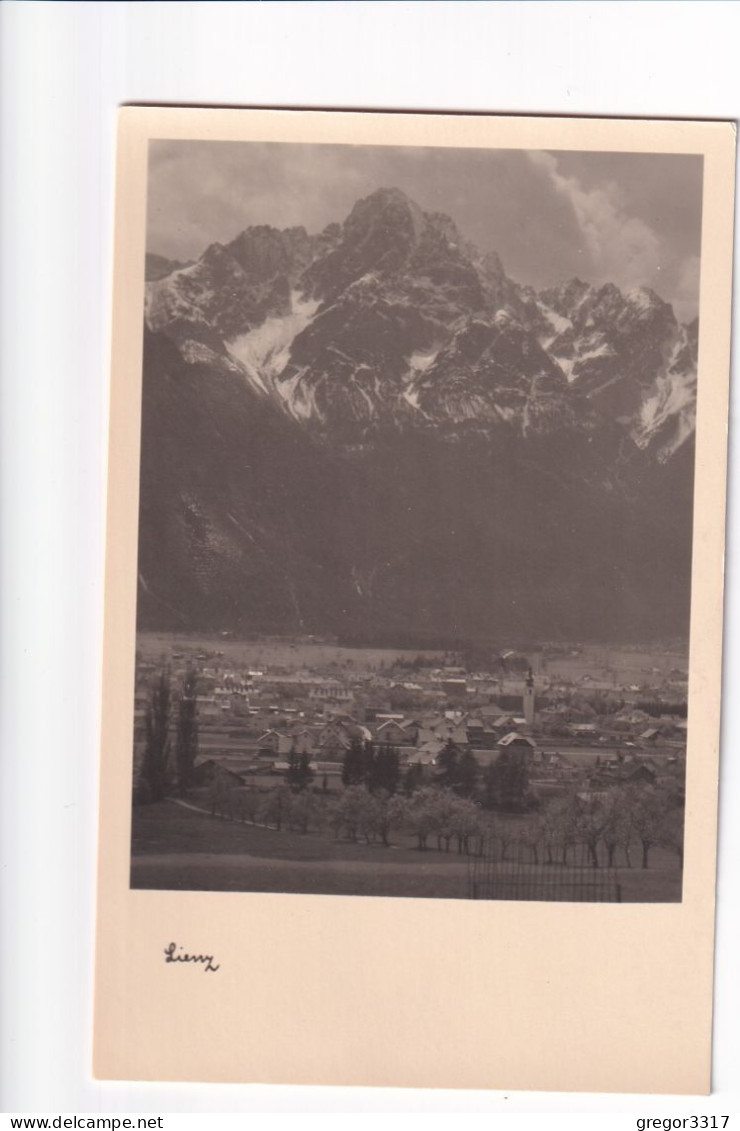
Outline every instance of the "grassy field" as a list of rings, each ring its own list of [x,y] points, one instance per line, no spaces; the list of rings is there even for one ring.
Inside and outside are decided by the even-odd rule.
[[[688,651],[668,651],[647,647],[584,645],[580,655],[549,656],[542,668],[551,679],[580,680],[585,674],[620,684],[635,683],[639,685],[658,682],[668,676],[672,669],[686,671],[688,667]]]
[[[163,656],[170,658],[173,651],[189,656],[193,653],[221,653],[220,662],[226,665],[230,663],[237,667],[301,669],[323,669],[334,666],[342,670],[368,671],[391,666],[398,660],[411,660],[421,654],[435,661],[444,654],[437,652],[421,652],[417,650],[359,648],[341,647],[329,644],[234,640],[215,635],[183,634],[160,632],[139,632],[137,636],[137,649],[145,660],[159,662]]]
[[[454,853],[418,852],[411,837],[393,833],[392,846],[336,841],[327,836],[273,830],[209,817],[169,802],[133,808],[131,887],[143,889],[279,892],[441,898],[468,898],[468,860]],[[623,902],[675,902],[681,899],[681,874],[674,857],[654,849],[649,870],[618,868]]]

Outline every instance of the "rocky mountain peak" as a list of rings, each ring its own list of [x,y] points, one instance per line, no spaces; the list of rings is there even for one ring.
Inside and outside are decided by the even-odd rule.
[[[226,250],[240,265],[248,277],[256,281],[272,279],[279,275],[297,277],[311,261],[313,249],[312,242],[304,227],[296,227],[282,231],[267,225],[248,227],[228,245]]]
[[[541,291],[541,299],[559,315],[570,319],[588,294],[592,291],[592,286],[575,277]]]
[[[426,212],[400,188],[382,187],[356,202],[343,223],[331,223],[316,237],[300,226],[282,230],[266,225],[249,226],[227,245],[212,244],[197,263],[148,284],[148,324],[180,342],[199,343],[243,366],[248,383],[330,443],[356,443],[357,426],[366,438],[379,428],[511,429],[531,431],[538,426],[593,429],[595,419],[620,420],[635,443],[649,450],[659,402],[662,434],[668,431],[664,419],[680,401],[681,440],[691,433],[696,350],[676,321],[671,306],[646,286],[623,291],[611,281],[596,287],[576,277],[539,292],[511,281],[495,251],[482,252],[462,236],[453,220],[443,213]],[[680,376],[681,397],[673,389]]]
[[[675,629],[687,610],[698,326],[680,327],[669,304],[651,290],[568,280],[540,291],[510,280],[496,252],[482,252],[462,236],[451,217],[424,210],[399,189],[381,188],[356,203],[346,218],[311,236],[304,228],[248,227],[226,245],[213,243],[193,265],[150,260],[147,290],[142,451],[141,616],[152,625],[171,623],[275,631],[431,634],[533,633],[574,639]]]

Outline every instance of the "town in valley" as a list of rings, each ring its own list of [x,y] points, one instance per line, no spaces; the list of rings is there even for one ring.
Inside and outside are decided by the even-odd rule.
[[[607,884],[625,901],[680,900],[688,685],[686,650],[544,643],[523,651],[477,645],[431,651],[350,648],[317,638],[240,640],[226,632],[208,637],[143,632],[138,636],[134,728],[133,886],[357,894],[471,896],[471,862],[493,850],[499,873],[519,876],[516,898],[528,898],[520,877],[545,877],[531,898],[589,898],[562,886],[564,873]],[[565,896],[547,891],[557,875]]]

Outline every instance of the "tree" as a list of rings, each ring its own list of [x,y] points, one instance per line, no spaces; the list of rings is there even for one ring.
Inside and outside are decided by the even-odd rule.
[[[373,792],[380,790],[386,791],[389,795],[393,795],[398,787],[400,775],[400,762],[398,752],[389,744],[384,744],[378,748],[373,759],[368,784],[368,788]]]
[[[404,794],[408,797],[412,796],[423,784],[425,776],[424,771],[424,767],[418,763],[411,763],[408,766],[402,782],[402,787]]]
[[[450,737],[437,757],[438,772],[435,776],[435,784],[443,788],[453,788],[457,780],[458,764],[458,749]]]
[[[537,818],[537,840],[543,845],[547,855],[547,864],[555,864],[555,854],[558,844],[558,829],[557,812],[554,804],[549,804],[542,809]]]
[[[251,823],[255,822],[260,802],[260,795],[253,785],[243,791],[241,795],[242,799],[241,807],[242,819]]]
[[[353,785],[346,788],[337,803],[335,813],[340,826],[345,829],[348,839],[354,843],[358,840],[358,834],[363,834],[368,841],[374,817],[373,804],[374,798],[363,786]]]
[[[461,751],[449,738],[437,759],[437,764],[440,768],[435,778],[435,784],[444,789],[450,789],[462,797],[472,797],[475,793],[478,776],[478,764],[472,751],[468,750]]]
[[[368,739],[363,742],[362,749],[362,782],[370,789],[374,773],[375,755],[375,750],[372,741]]]
[[[345,787],[350,787],[363,784],[366,779],[366,757],[363,742],[359,737],[353,737],[344,757],[342,772],[342,781]]]
[[[512,749],[506,749],[501,751],[497,759],[487,767],[484,774],[483,793],[483,804],[485,808],[517,812],[521,812],[533,807],[533,799],[530,786],[529,772],[525,756],[519,751]]]
[[[554,798],[542,812],[538,822],[542,841],[547,851],[548,863],[555,863],[557,854],[560,853],[560,863],[566,864],[569,849],[577,843],[579,833],[578,829],[579,809],[576,800],[573,796]]]
[[[437,847],[441,852],[441,842],[445,841],[445,851],[449,853],[451,841],[454,835],[456,811],[459,800],[451,789],[438,790],[436,798],[431,802],[432,824],[432,829],[437,838]]]
[[[268,825],[274,824],[277,830],[280,831],[289,811],[290,797],[290,791],[280,785],[268,791],[264,796],[258,812],[259,818],[262,822]]]
[[[498,839],[501,851],[501,861],[506,862],[508,858],[508,850],[511,845],[517,843],[519,834],[519,829],[517,825],[513,825],[507,820],[502,820],[498,826]]]
[[[209,787],[207,796],[212,816],[232,817],[234,813],[234,788],[231,781],[225,771],[218,766]]]
[[[664,817],[660,823],[658,832],[660,844],[676,853],[680,863],[683,867],[684,841],[684,831],[685,815],[683,806],[673,806],[666,810]]]
[[[390,795],[384,790],[380,790],[375,796],[377,806],[376,813],[376,827],[384,846],[389,847],[389,834],[392,828],[402,823],[404,810],[404,799],[396,795]]]
[[[194,766],[198,751],[197,686],[197,673],[190,668],[185,675],[179,700],[176,745],[176,761],[179,792],[183,797],[191,786]]]
[[[525,820],[520,831],[520,839],[521,845],[530,850],[532,857],[532,863],[538,865],[540,861],[539,853],[540,845],[540,827],[538,823],[533,823]]]
[[[451,841],[456,838],[458,853],[469,851],[469,838],[481,831],[480,811],[478,805],[469,799],[460,797],[453,789],[436,789],[436,797],[430,793],[428,804],[431,823],[431,831],[437,836],[437,844],[440,852],[444,841],[444,851],[449,854]]]
[[[598,800],[591,800],[582,804],[576,816],[576,834],[579,840],[586,844],[592,867],[597,868],[599,863],[598,856],[598,846],[602,839],[609,822],[609,813],[606,807]]]
[[[317,798],[310,791],[302,791],[290,795],[287,799],[287,817],[290,828],[305,834],[308,830],[311,824],[320,825],[323,814],[323,808]]]
[[[385,848],[389,846],[388,836],[392,825],[398,821],[398,808],[385,790],[379,790],[373,794],[361,789],[358,794],[345,801],[345,811],[350,838],[355,838],[357,832],[361,833],[367,843],[380,839]],[[346,792],[343,799],[348,797]]]
[[[314,777],[314,772],[310,765],[310,756],[304,751],[299,756],[294,745],[290,752],[288,769],[286,773],[286,782],[293,792],[302,792],[309,787]]]
[[[464,750],[459,759],[457,769],[456,779],[453,789],[462,798],[472,798],[476,791],[479,769],[475,756],[471,750]]]
[[[466,798],[459,798],[457,802],[453,820],[453,829],[457,844],[458,854],[470,853],[470,839],[477,836],[482,842],[487,830],[482,818],[480,807],[476,802]]]
[[[605,815],[605,821],[602,834],[602,840],[607,852],[607,867],[614,868],[616,849],[622,845],[629,864],[629,842],[632,830],[632,822],[628,804],[623,789],[611,789],[604,803]]]
[[[152,801],[160,801],[165,797],[169,781],[170,743],[169,733],[171,710],[171,695],[169,673],[165,668],[153,688],[145,719],[146,739],[142,765],[142,777],[147,783]]]
[[[634,787],[627,791],[631,804],[632,824],[642,845],[642,868],[646,870],[649,866],[649,853],[651,848],[660,841],[662,828],[668,807],[665,796],[652,786]]]
[[[422,787],[416,791],[406,803],[404,813],[405,821],[412,832],[417,838],[417,847],[422,851],[426,851],[428,836],[439,828],[439,814],[438,809],[440,792],[437,787]]]

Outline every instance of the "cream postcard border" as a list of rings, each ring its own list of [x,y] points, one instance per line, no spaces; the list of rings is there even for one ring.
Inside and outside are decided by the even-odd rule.
[[[107,538],[94,1063],[98,1078],[612,1092],[707,1093],[710,1083],[715,878],[735,132],[732,123],[259,110],[128,108],[119,112]],[[129,890],[140,417],[148,140],[156,138],[704,154],[704,170],[688,744],[685,870],[682,904],[599,905]],[[171,939],[219,958],[218,975],[164,965],[163,949]]]

